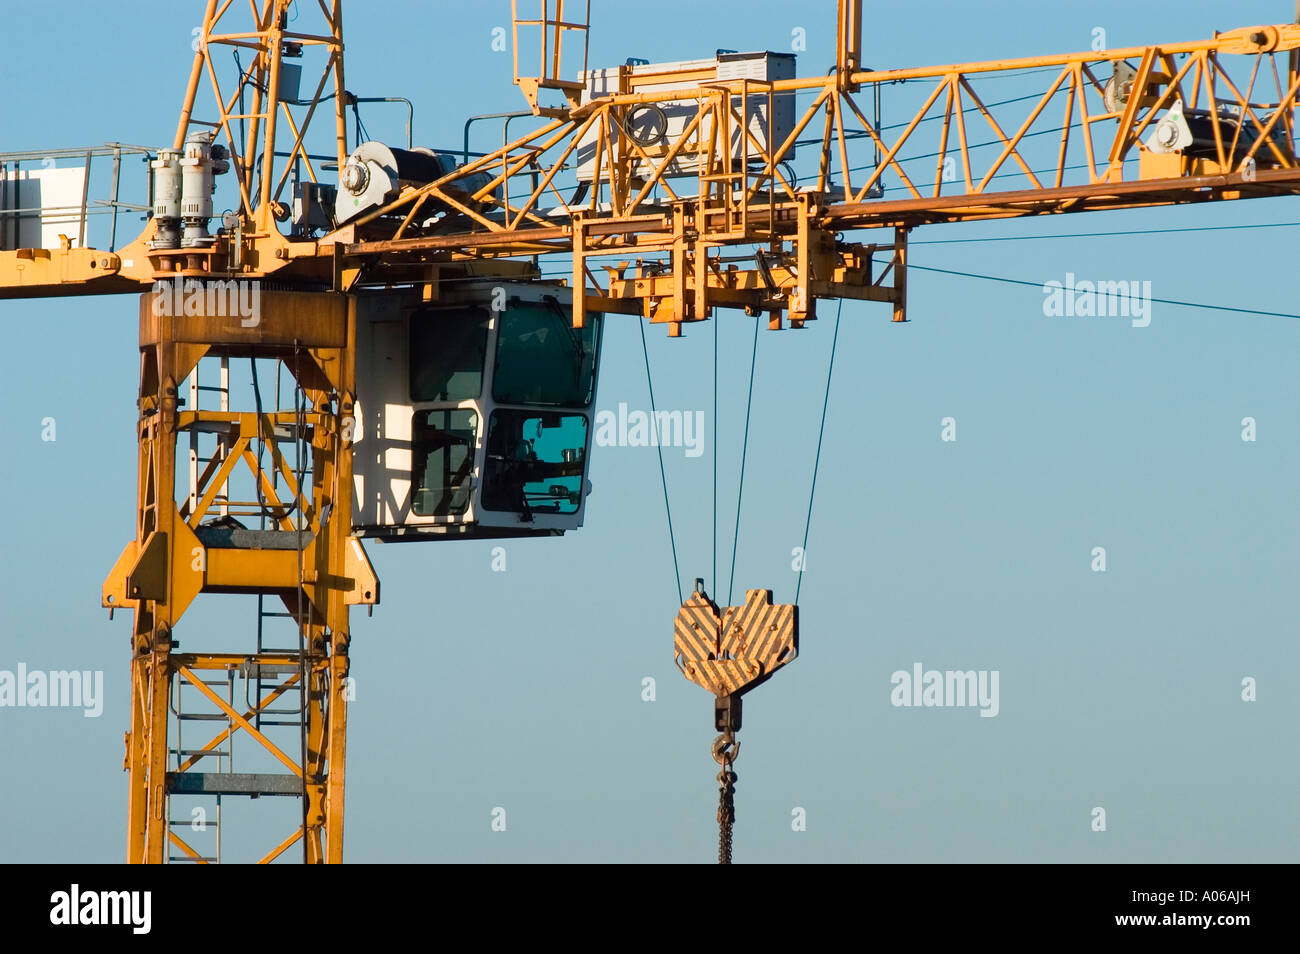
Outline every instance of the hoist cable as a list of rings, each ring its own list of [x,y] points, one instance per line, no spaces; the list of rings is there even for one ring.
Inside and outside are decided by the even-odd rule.
[[[1115,231],[1072,233],[1057,233],[1038,235],[1016,236],[997,236],[967,239],[954,239],[911,241],[908,245],[940,245],[1019,241],[1036,241],[1050,239],[1096,237],[1112,237],[1176,233],[1221,231],[1251,229],[1258,229],[1300,226],[1300,222],[1275,222],[1254,224],[1121,230]]]
[[[656,439],[656,446],[658,455],[670,543],[673,559],[675,578],[679,603],[684,602],[674,534],[663,458],[662,443]],[[652,422],[657,419],[644,322],[638,321],[642,342]]]
[[[1300,314],[1243,308],[1197,302],[1150,297],[1149,302],[1181,307],[1292,319],[1300,319]],[[1045,290],[1043,283],[970,272],[959,271],[935,267],[909,264],[908,268],[968,278],[1029,287]]]
[[[714,333],[713,340],[713,406],[712,429],[713,458],[712,559],[712,574],[709,587],[715,594],[718,590],[717,571],[717,553],[718,529],[717,513],[718,493],[717,489],[718,479],[718,450],[719,446],[718,425],[718,367],[719,321],[716,315],[713,320]]]
[[[734,581],[740,524],[748,440],[756,362],[756,354],[759,330],[759,322],[756,318],[754,325],[754,331],[745,421],[744,436],[742,444],[742,455],[740,467],[735,526],[733,536],[733,550],[731,558],[728,597],[728,605],[733,605]]]
[[[829,402],[830,391],[843,303],[842,297],[838,304],[832,343],[816,453],[802,548],[800,552],[800,570],[796,588],[794,606],[798,605],[806,561],[807,545],[810,527],[825,424]]]

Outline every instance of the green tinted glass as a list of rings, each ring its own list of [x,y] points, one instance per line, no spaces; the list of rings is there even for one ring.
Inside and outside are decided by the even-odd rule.
[[[587,421],[583,415],[550,414],[513,410],[497,410],[491,415],[487,437],[487,451],[484,471],[483,507],[492,510],[516,512],[526,516],[536,513],[572,514],[577,512],[582,499],[586,463]]]
[[[442,308],[417,311],[410,318],[410,389],[412,402],[471,400],[480,397],[485,362],[489,315],[487,311],[475,308]]]
[[[498,402],[577,407],[587,407],[592,399],[601,316],[589,315],[585,328],[573,329],[571,310],[554,302],[524,303],[512,300],[500,315],[494,368],[493,396]]]

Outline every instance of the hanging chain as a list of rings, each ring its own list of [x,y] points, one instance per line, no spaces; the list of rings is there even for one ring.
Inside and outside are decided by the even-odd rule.
[[[735,807],[734,802],[735,786],[738,776],[732,769],[734,758],[728,757],[722,761],[722,767],[717,776],[719,787],[719,806],[718,811],[719,833],[718,863],[730,865],[732,861],[732,831],[735,818]]]
[[[721,767],[717,777],[719,788],[719,804],[717,816],[719,827],[718,864],[732,864],[732,835],[735,818],[735,785],[738,779],[733,767],[739,752],[739,744],[735,739],[735,733],[740,725],[740,696],[720,696],[715,703],[715,723],[721,734],[713,741],[712,754]]]
[[[697,579],[694,593],[684,602],[674,622],[674,660],[686,678],[713,693],[714,728],[717,733],[710,752],[720,768],[716,778],[719,786],[718,817],[719,830],[718,863],[731,864],[735,810],[735,788],[738,778],[733,768],[741,747],[735,738],[742,725],[743,695],[798,655],[797,609],[792,605],[772,604],[770,590],[748,590],[743,606],[719,608],[703,589],[703,580]]]

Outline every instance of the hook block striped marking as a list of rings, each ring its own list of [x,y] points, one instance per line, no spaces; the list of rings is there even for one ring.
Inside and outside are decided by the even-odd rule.
[[[798,608],[789,604],[773,604],[771,590],[748,590],[744,605],[721,609],[704,593],[692,593],[682,605],[674,623],[674,650],[676,663],[687,679],[718,695],[740,695],[767,680],[776,670],[794,659],[798,651]]]

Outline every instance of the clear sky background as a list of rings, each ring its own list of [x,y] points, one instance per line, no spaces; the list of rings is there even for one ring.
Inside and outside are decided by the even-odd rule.
[[[891,324],[887,305],[845,304],[801,600],[801,657],[746,700],[737,800],[737,861],[1290,862],[1300,850],[1296,614],[1299,321],[1154,305],[1149,328],[1118,319],[1046,319],[1038,289],[912,272],[908,325]],[[491,542],[368,547],[384,588],[373,617],[354,612],[345,856],[352,861],[712,861],[717,837],[711,699],[674,670],[671,628],[678,601],[654,450],[597,447],[585,528],[564,538],[507,543],[508,571],[491,572]],[[1,302],[0,498],[9,504],[0,567],[0,668],[104,670],[106,702],[97,720],[72,709],[0,709],[0,861],[120,861],[126,844],[122,733],[128,723],[128,613],[110,623],[99,606],[99,586],[134,527],[137,343],[133,298]],[[202,2],[21,4],[0,0],[0,151],[171,141]],[[1293,228],[1052,239],[1049,234],[1299,222],[1296,198],[916,230],[915,264],[1043,282],[1066,277],[1150,281],[1154,296],[1296,314]],[[1086,50],[1100,26],[1110,47],[1205,38],[1214,30],[1290,20],[1290,0],[1156,3],[867,3],[864,58],[874,66],[910,66]],[[467,115],[523,108],[507,54],[491,51],[492,28],[509,25],[508,2],[350,3],[345,18],[348,87],[359,95],[413,98],[416,144],[457,146]],[[801,543],[835,311],[827,303],[808,331],[761,334],[735,589],[772,587],[779,602],[794,599],[791,549]],[[711,57],[715,48],[789,50],[794,27],[807,31],[799,75],[821,75],[834,60],[834,4],[656,2],[595,4],[591,64]],[[727,578],[752,323],[739,312],[720,314],[719,576]],[[711,576],[712,425],[704,456],[665,451],[683,581]],[[927,668],[1000,671],[1000,714],[890,706],[890,674],[919,662]],[[679,341],[648,329],[658,406],[711,413],[712,325],[696,325]],[[614,318],[607,331],[597,407],[649,405],[636,323]],[[186,652],[252,643],[251,599],[202,597],[176,631]],[[227,856],[255,858],[291,830],[296,802],[227,805]],[[399,111],[365,113],[371,135],[401,144]],[[886,92],[886,121],[906,117],[914,88]],[[923,245],[925,241],[1014,237],[1034,240]],[[1241,701],[1242,678],[1258,679],[1258,701]],[[942,418],[956,418],[957,442],[940,441]],[[57,419],[57,441],[41,442],[42,418]],[[1091,572],[1095,546],[1107,548],[1108,571]],[[1258,441],[1240,439],[1245,416],[1258,421]],[[496,806],[507,809],[507,831],[490,830]],[[1106,809],[1107,832],[1090,830],[1097,806]],[[793,809],[806,810],[807,831],[792,831]],[[644,678],[656,679],[656,701],[642,701]]]

